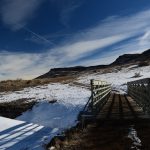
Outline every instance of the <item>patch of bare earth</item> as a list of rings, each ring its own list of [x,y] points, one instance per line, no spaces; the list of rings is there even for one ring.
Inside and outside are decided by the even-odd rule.
[[[37,103],[34,101],[28,101],[28,100],[24,98],[25,99],[14,100],[16,101],[8,102],[0,103],[0,116],[1,116],[13,119],[19,116],[24,112],[28,110],[32,109],[32,107]]]

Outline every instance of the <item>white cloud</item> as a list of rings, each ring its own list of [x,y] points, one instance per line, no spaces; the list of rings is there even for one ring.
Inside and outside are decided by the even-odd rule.
[[[0,55],[0,69],[1,67],[0,75],[0,79],[11,78],[15,79],[16,77],[20,78],[25,76],[24,74],[30,70],[29,66],[30,68],[31,66],[31,68],[36,65],[34,64],[39,60],[40,56],[36,55],[35,55],[16,53],[2,52]]]
[[[150,44],[150,29],[147,29],[147,30],[144,34],[139,40],[140,47],[141,46],[150,45],[149,42]]]
[[[63,43],[63,44],[55,46],[51,49],[47,50],[47,52],[40,54],[31,54],[9,53],[1,54],[0,61],[0,68],[1,66],[0,74],[2,72],[1,79],[21,77],[29,78],[30,77],[35,77],[47,71],[51,68],[56,67],[60,67],[78,65],[93,65],[106,64],[111,62],[119,55],[125,53],[129,53],[140,52],[149,48],[150,48],[149,40],[150,22],[150,10],[146,10],[139,13],[128,16],[122,17],[124,16],[111,17],[107,18],[99,23],[97,26],[88,29],[74,35],[68,40]],[[96,52],[100,52],[105,50],[105,54],[94,57],[96,58],[89,57],[86,59],[82,60],[82,57],[86,56],[90,56]],[[107,51],[108,46],[110,46],[113,45],[110,51]],[[4,77],[4,73],[8,73]],[[82,61],[77,61],[80,59]]]
[[[129,34],[125,35],[125,34],[123,35],[118,35],[105,38],[93,40],[86,41],[82,41],[71,44],[73,45],[66,46],[61,48],[62,51],[66,52],[66,55],[72,59],[75,58],[75,59],[78,58],[85,56],[85,55],[94,51],[98,49],[100,50],[101,49],[108,46],[123,40],[124,40],[131,36]]]
[[[75,10],[81,6],[82,2],[82,0],[80,0],[80,2],[76,0],[70,0],[72,1],[68,0],[67,0],[67,4],[66,2],[62,9],[60,16],[60,19],[63,25],[67,27],[69,26],[69,22],[71,17],[71,15]]]
[[[33,14],[39,6],[42,1],[43,0],[3,0],[3,2],[1,8],[1,14],[3,23],[9,26],[10,27],[12,28],[10,29],[16,30],[21,28],[24,27],[28,20],[32,17],[33,17]]]
[[[27,27],[23,27],[24,30],[32,34],[33,35],[29,38],[28,38],[24,40],[28,40],[38,44],[46,44],[53,45],[55,44],[43,36],[40,35],[34,32],[28,28]]]
[[[63,56],[58,59],[58,60],[62,62],[69,62],[68,65],[72,64],[70,62],[75,60],[77,61],[72,65],[74,65],[79,64],[77,60],[85,56],[89,55],[95,52],[96,51],[100,51],[104,50],[105,47],[110,46],[113,44],[115,45],[112,49],[111,51],[107,52],[107,49],[105,49],[105,55],[99,56],[98,60],[96,61],[90,60],[94,58],[89,58],[89,60],[85,60],[79,63],[86,66],[88,61],[93,62],[95,63],[91,64],[91,65],[98,63],[96,64],[104,63],[104,64],[112,62],[116,57],[124,53],[127,53],[140,52],[149,48],[150,44],[145,44],[141,45],[140,39],[142,35],[150,29],[150,10],[146,10],[139,13],[132,15],[123,17],[122,15],[121,17],[117,16],[109,17],[104,20],[94,27],[81,32],[73,36],[71,40],[66,42],[63,46],[57,47],[50,51],[60,56]],[[117,43],[122,41],[123,41],[123,43]],[[106,59],[102,58],[106,56]],[[123,40],[127,40],[129,41],[125,41]]]
[[[81,6],[84,2],[84,0],[50,0],[51,2],[56,4],[57,6],[58,7],[59,7],[60,12],[59,16],[60,14],[60,21],[65,27],[69,27],[69,22],[71,18],[73,12],[75,12],[75,10]]]

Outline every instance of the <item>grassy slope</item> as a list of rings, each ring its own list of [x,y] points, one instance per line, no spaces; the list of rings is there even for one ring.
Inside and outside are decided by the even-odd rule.
[[[66,83],[74,79],[73,77],[65,76],[65,77],[49,78],[45,79],[41,79],[25,80],[18,79],[16,80],[11,80],[1,81],[0,84],[0,92],[16,91],[21,90],[24,88],[29,87],[33,87],[41,85],[44,85],[50,83],[58,83],[56,82],[62,83]]]

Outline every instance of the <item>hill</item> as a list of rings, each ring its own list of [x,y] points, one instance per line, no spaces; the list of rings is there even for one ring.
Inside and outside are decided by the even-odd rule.
[[[142,52],[144,53],[138,54],[125,54],[121,56],[120,56],[111,64],[114,65],[122,65],[132,63],[141,63],[145,62],[150,63],[150,48],[149,50]]]
[[[101,65],[85,67],[83,66],[79,66],[64,68],[54,68],[52,69],[48,72],[36,78],[39,79],[48,78],[52,78],[66,76],[74,76],[78,75],[82,73],[91,72],[96,72],[102,70],[100,71],[110,72],[111,69],[116,67],[120,67],[130,65],[132,64],[133,65],[145,66],[150,64],[150,49],[147,50],[140,54],[125,54],[120,56],[112,63],[108,65]]]

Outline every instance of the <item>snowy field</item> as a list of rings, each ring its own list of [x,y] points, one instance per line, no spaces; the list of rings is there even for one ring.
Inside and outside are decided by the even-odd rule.
[[[121,93],[126,93],[127,91],[127,84],[126,86],[127,82],[128,82],[144,78],[150,78],[150,66],[143,67],[139,67],[135,65],[134,65],[132,66],[131,66],[127,68],[123,68],[120,70],[114,70],[114,72],[110,73],[102,74],[96,73],[80,77],[78,81],[78,82],[86,84],[89,84],[89,82],[91,79],[95,79],[102,80],[106,81],[112,84],[112,89]],[[136,77],[136,78],[133,76],[137,73],[140,73],[141,77]]]
[[[5,118],[0,118],[0,129],[2,125],[3,126],[2,122],[8,124],[6,131],[6,132],[0,132],[0,139],[1,143],[0,145],[0,149],[6,149],[3,147],[7,147],[11,146],[10,150],[20,150],[29,149],[27,150],[35,149],[42,150],[44,145],[50,141],[53,136],[61,132],[65,129],[69,128],[77,124],[77,117],[79,113],[83,108],[87,101],[90,96],[90,91],[86,89],[78,87],[69,86],[68,84],[50,84],[48,85],[39,87],[31,88],[27,88],[21,91],[5,93],[1,93],[0,102],[8,102],[24,98],[31,99],[38,102],[31,110],[27,111],[17,118],[15,119],[19,120],[34,124],[36,124],[31,127],[24,130],[20,129],[20,126],[17,128],[15,124],[14,127],[9,127],[10,122],[4,119]],[[17,132],[14,130],[20,130],[14,135],[10,136],[12,133],[7,132],[13,128],[11,132]],[[49,102],[55,100],[55,103],[51,103]],[[28,134],[29,132],[29,138],[24,132]],[[32,130],[32,127],[35,127],[35,130]],[[7,139],[2,137],[6,135]],[[24,124],[21,128],[25,128]],[[35,126],[39,126],[38,128]],[[31,133],[30,131],[31,128]]]
[[[77,117],[79,113],[83,108],[90,96],[90,91],[84,88],[73,85],[71,86],[67,84],[48,84],[48,85],[31,88],[26,88],[21,91],[2,93],[0,93],[0,102],[9,102],[24,98],[29,99],[29,102],[33,100],[38,102],[32,109],[27,111],[20,116],[16,118],[18,121],[9,120],[0,117],[0,149],[4,149],[10,146],[10,150],[16,150],[16,147],[18,147],[17,150],[25,149],[29,150],[34,149],[41,150],[45,148],[42,146],[49,142],[53,136],[61,132],[65,129],[69,128],[77,124]],[[103,74],[95,73],[79,77],[76,82],[87,84],[89,84],[91,79],[105,80],[112,84],[112,89],[124,93],[127,91],[127,87],[126,83],[130,81],[137,80],[142,78],[146,78],[150,77],[150,66],[144,67],[131,66],[120,70],[114,70],[114,72],[110,73]],[[141,77],[134,78],[135,73],[140,73]],[[52,101],[57,101],[54,103],[49,103]]]
[[[47,144],[53,136],[57,135],[58,131],[58,129],[56,128],[51,128],[42,126],[37,124],[29,123],[22,121],[14,120],[2,117],[0,117],[0,150],[28,150],[30,149],[35,150],[39,150],[44,149],[46,143]]]
[[[63,103],[76,104],[74,105],[80,104],[81,99],[83,99],[83,103],[85,98],[85,97],[89,96],[89,91],[85,89],[77,87],[70,86],[67,84],[62,84],[56,83],[54,84],[50,84],[42,86],[38,86],[33,88],[25,88],[25,89],[21,91],[10,92],[4,93],[6,92],[0,93],[0,103],[3,102],[9,102],[20,99],[24,99],[25,98],[30,100],[34,100],[40,102],[45,101],[49,102],[50,101],[56,100],[59,102]]]

